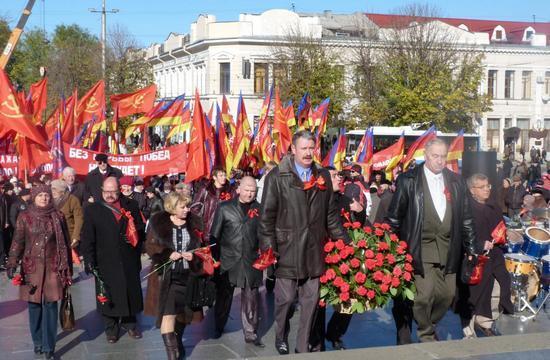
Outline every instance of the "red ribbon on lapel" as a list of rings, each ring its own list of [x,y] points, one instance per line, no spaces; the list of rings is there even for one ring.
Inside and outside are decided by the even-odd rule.
[[[139,240],[133,217],[129,211],[121,207],[120,211],[123,216],[127,218],[128,222],[126,229],[126,235],[128,242],[132,247],[136,247],[138,243]]]
[[[257,208],[253,209],[249,209],[247,215],[247,216],[251,219],[255,217],[259,216],[259,212]]]

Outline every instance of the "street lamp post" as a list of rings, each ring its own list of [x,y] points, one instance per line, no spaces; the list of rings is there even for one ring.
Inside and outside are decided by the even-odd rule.
[[[94,8],[90,8],[89,11],[93,13],[102,13],[102,19],[101,17],[102,23],[101,38],[102,52],[102,75],[105,79],[106,49],[106,17],[107,13],[115,14],[120,11],[117,9],[106,10],[106,0],[102,0],[102,10],[97,10]]]

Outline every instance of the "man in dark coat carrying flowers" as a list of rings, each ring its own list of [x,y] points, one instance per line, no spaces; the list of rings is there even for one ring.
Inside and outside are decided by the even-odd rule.
[[[140,280],[141,260],[141,249],[144,238],[144,225],[141,219],[137,203],[133,200],[120,196],[118,180],[114,177],[109,177],[103,182],[102,191],[102,201],[91,204],[85,208],[84,221],[81,242],[81,248],[85,263],[86,272],[96,275],[97,308],[103,318],[108,343],[118,342],[120,327],[124,327],[132,338],[141,338],[141,334],[137,326],[136,314],[143,310],[143,300]]]
[[[263,252],[271,246],[277,255],[275,297],[276,347],[280,354],[288,354],[288,315],[297,293],[300,304],[300,323],[297,337],[296,352],[308,352],[308,341],[312,322],[319,298],[319,278],[325,270],[324,253],[323,248],[326,238],[343,239],[349,243],[348,236],[342,225],[336,204],[329,172],[317,166],[313,160],[315,141],[313,135],[307,131],[299,131],[293,136],[292,155],[284,157],[280,164],[268,174],[262,196],[261,213],[259,228],[260,247]]]

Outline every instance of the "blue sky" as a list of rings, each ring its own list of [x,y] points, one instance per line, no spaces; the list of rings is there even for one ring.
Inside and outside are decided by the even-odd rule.
[[[119,13],[108,16],[108,24],[118,23],[125,26],[136,38],[141,46],[145,46],[151,43],[163,41],[170,32],[187,33],[191,23],[202,13],[214,14],[218,20],[237,20],[239,14],[244,12],[257,13],[274,8],[290,9],[293,3],[297,12],[320,12],[324,10],[331,10],[336,13],[349,13],[357,11],[387,13],[413,1],[409,0],[365,0],[361,1],[349,0],[330,1],[320,0],[269,1],[253,0],[225,0],[107,0],[107,9],[120,9]],[[439,0],[423,1],[438,7],[442,16],[502,20],[532,21],[535,14],[537,21],[550,22],[550,0]],[[100,30],[100,15],[88,12],[88,8],[100,9],[102,0],[36,0],[34,10],[27,24],[28,28],[45,26],[47,31],[52,31],[56,25],[77,23],[99,36]],[[16,23],[27,0],[1,0],[0,15],[8,18],[12,26]]]

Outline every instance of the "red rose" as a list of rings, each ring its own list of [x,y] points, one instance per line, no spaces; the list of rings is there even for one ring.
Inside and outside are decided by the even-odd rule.
[[[392,254],[388,254],[386,257],[386,259],[390,265],[394,264],[395,262],[395,258]]]
[[[392,233],[391,235],[390,233],[390,240],[394,242],[398,242],[399,240],[397,236],[398,235],[396,235]]]
[[[383,276],[382,283],[387,285],[391,283],[392,279],[392,275],[391,274],[387,274]]]
[[[378,248],[380,251],[384,251],[389,250],[389,245],[384,241],[382,241],[378,243]]]
[[[373,279],[378,282],[381,282],[383,280],[384,276],[384,274],[380,271],[376,271],[373,275]]]
[[[340,293],[339,297],[342,302],[345,302],[349,300],[350,296],[349,297],[349,292],[342,292],[344,293]]]
[[[407,281],[411,281],[412,277],[412,276],[410,272],[406,272],[403,274],[403,278]]]
[[[400,281],[398,277],[393,277],[392,279],[391,286],[395,288],[399,287],[401,282]]]
[[[380,287],[380,291],[383,293],[387,293],[389,289],[389,285],[385,284],[382,284]]]
[[[350,288],[349,284],[348,283],[344,283],[340,286],[340,290],[342,293],[349,292]]]
[[[342,250],[345,246],[345,244],[342,239],[340,239],[336,241],[335,245],[338,250]]]
[[[371,259],[374,258],[375,255],[373,251],[369,249],[370,250],[366,250],[365,255],[365,256],[367,259]]]
[[[368,226],[366,226],[362,229],[366,232],[364,233],[371,234],[372,232],[372,228]]]
[[[398,277],[402,275],[402,270],[399,266],[395,266],[392,272],[393,275]]]
[[[365,283],[366,279],[366,275],[365,274],[361,272],[357,272],[355,275],[355,281],[359,284],[361,284]]]
[[[362,248],[366,248],[367,246],[367,244],[365,240],[359,240],[357,243],[357,247]]]
[[[409,263],[405,263],[404,267],[404,271],[405,270],[409,272],[412,272],[413,270],[413,268],[411,264]]]
[[[344,275],[346,275],[349,271],[350,270],[349,266],[345,263],[344,263],[339,266],[339,268],[340,272]]]
[[[350,265],[352,268],[356,268],[360,267],[361,264],[359,259],[355,258],[354,258],[350,260]]]
[[[335,278],[334,283],[335,286],[340,287],[344,282],[344,280],[339,276]]]
[[[380,227],[384,230],[389,231],[391,228],[389,224],[385,223],[382,223]]]
[[[356,293],[361,296],[363,296],[367,295],[367,289],[362,286],[361,286],[356,289]]]
[[[330,252],[334,249],[335,245],[334,242],[330,241],[329,241],[325,244],[324,249],[324,251],[328,253],[329,252]]]
[[[325,301],[323,300],[319,300],[319,304],[318,302],[319,307],[325,307],[326,305]]]
[[[375,268],[376,266],[376,260],[371,259],[367,259],[365,262],[365,267],[366,265],[367,269],[371,270]]]
[[[407,262],[412,262],[413,259],[411,255],[410,254],[406,254],[405,259]]]
[[[325,273],[326,278],[329,280],[335,279],[336,276],[336,272],[332,269],[327,269]]]
[[[328,279],[327,279],[326,275],[322,275],[320,278],[320,283],[324,284],[327,283]]]
[[[378,236],[382,236],[384,235],[384,231],[382,230],[377,228],[375,231],[375,235]]]
[[[367,294],[367,298],[369,299],[373,299],[375,296],[375,291],[373,290],[368,290],[366,296]]]

